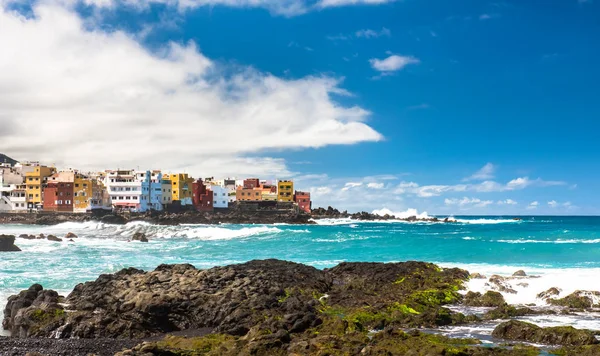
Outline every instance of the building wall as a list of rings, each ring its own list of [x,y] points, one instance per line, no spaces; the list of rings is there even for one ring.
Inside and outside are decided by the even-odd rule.
[[[229,204],[229,191],[228,189],[221,186],[215,185],[211,185],[209,190],[212,190],[213,194],[213,207],[216,208],[228,208]]]
[[[169,180],[165,180],[163,176],[163,180],[161,181],[162,193],[162,203],[163,207],[164,207],[171,204],[173,200],[172,189],[172,182]]]
[[[261,189],[250,189],[239,187],[236,191],[236,200],[239,201],[261,201],[262,199],[262,194]]]
[[[26,191],[28,203],[33,205],[33,207],[42,205],[43,197],[44,184],[46,183],[47,178],[56,172],[56,169],[53,167],[41,166],[35,166],[32,172],[26,172]]]
[[[50,183],[44,188],[43,206],[43,210],[48,211],[57,211],[58,197],[58,183]]]
[[[199,211],[214,211],[214,196],[212,192],[200,179],[192,184],[193,198],[193,203],[195,208]]]
[[[260,180],[257,178],[248,178],[243,181],[243,188],[248,189],[259,188],[260,186]]]
[[[91,211],[96,210],[112,210],[110,194],[102,182],[92,178],[91,183],[92,191],[90,200],[88,198],[88,204],[89,204],[87,209]]]
[[[73,211],[77,213],[85,213],[86,211],[91,210],[90,200],[93,199],[93,195],[92,180],[85,177],[79,174],[74,176],[73,191]]]
[[[68,182],[58,182],[57,184],[58,188],[57,192],[58,192],[56,207],[57,207],[57,211],[62,212],[73,212],[74,187],[74,183]]]
[[[277,190],[278,188],[278,201],[291,202],[293,201],[294,197],[294,185],[293,181],[285,180],[280,180],[282,181],[278,181]]]
[[[185,173],[180,173],[178,174],[165,174],[164,179],[171,181],[172,187],[172,201],[180,201],[182,205],[192,205],[193,188],[194,180]]]
[[[18,185],[0,186],[0,211],[5,212],[20,212],[27,211],[26,191],[24,183]]]
[[[310,213],[311,211],[312,205],[311,201],[310,194],[309,192],[304,192],[296,191],[296,192],[294,196],[294,200],[298,206],[300,210]]]
[[[0,167],[0,186],[6,186],[20,184],[24,183],[24,178],[19,171],[13,168],[5,167]]]
[[[110,196],[110,199],[113,209],[119,209],[137,211],[140,209],[140,204],[142,191],[141,182],[137,181],[135,172],[131,170],[123,170],[121,171],[108,171],[103,181]]]

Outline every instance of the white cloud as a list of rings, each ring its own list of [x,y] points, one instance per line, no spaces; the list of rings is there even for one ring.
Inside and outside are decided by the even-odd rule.
[[[479,180],[486,180],[493,179],[496,168],[492,163],[488,163],[485,165],[471,176],[464,179],[464,181]]]
[[[384,187],[384,183],[381,183],[371,182],[367,184],[367,187],[373,189],[383,189]]]
[[[322,8],[331,7],[336,7],[352,5],[378,5],[395,2],[397,0],[320,0],[317,4],[317,6]]]
[[[505,199],[507,200],[502,200],[497,202],[498,205],[515,205],[519,204],[515,201],[511,199]]]
[[[528,210],[532,210],[537,209],[538,205],[539,207],[539,203],[538,201],[534,201],[530,203],[527,208]]]
[[[547,203],[550,208],[556,208],[563,207],[569,209],[577,208],[569,201],[562,203],[560,203],[555,200],[552,200]]]
[[[412,64],[417,64],[421,62],[417,58],[410,56],[391,55],[384,59],[370,59],[369,62],[374,70],[382,72],[390,72],[397,71],[402,69],[406,66]]]
[[[500,15],[496,13],[497,14],[493,14],[485,13],[479,16],[479,20],[483,21],[492,19],[500,17]]]
[[[375,38],[386,36],[387,37],[391,37],[391,31],[385,27],[380,30],[381,31],[377,31],[370,29],[366,29],[360,30],[355,33],[356,38],[368,38],[366,39]]]
[[[363,183],[357,182],[349,182],[345,184],[345,185],[342,189],[342,191],[347,191],[353,188],[359,187],[363,185]]]
[[[493,204],[493,201],[489,200],[482,200],[478,198],[471,198],[465,197],[461,199],[454,198],[452,199],[445,199],[444,202],[447,206],[457,206],[461,208],[473,207],[477,207],[482,208]]]
[[[10,156],[90,169],[137,167],[173,170],[184,169],[193,174],[290,174],[282,160],[252,156],[270,149],[291,149],[382,140],[382,136],[365,123],[369,113],[360,107],[344,107],[334,100],[335,95],[347,95],[336,78],[314,76],[291,80],[286,80],[245,67],[226,67],[205,57],[192,42],[184,45],[171,43],[153,53],[137,42],[134,35],[119,31],[86,30],[83,20],[73,11],[54,5],[35,5],[33,17],[25,17],[0,7],[0,47],[2,51],[0,58],[0,121],[14,128],[14,134],[2,138],[2,147],[10,148]]]

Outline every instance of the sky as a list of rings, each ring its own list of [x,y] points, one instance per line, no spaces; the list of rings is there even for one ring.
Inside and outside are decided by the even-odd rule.
[[[184,171],[196,177],[257,176],[267,179],[294,178],[297,189],[311,191],[314,207],[331,205],[342,210],[356,211],[382,209],[444,215],[600,215],[600,65],[600,0],[507,1],[365,0],[0,0],[0,151],[14,158],[88,170],[124,168]]]

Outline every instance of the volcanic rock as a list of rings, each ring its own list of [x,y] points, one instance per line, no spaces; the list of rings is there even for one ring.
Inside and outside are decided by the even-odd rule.
[[[133,235],[132,240],[132,241],[149,242],[149,241],[146,236],[145,233],[137,232]]]
[[[515,272],[514,272],[512,276],[515,277],[526,277],[527,275],[524,270],[519,270]]]
[[[48,235],[47,238],[47,240],[57,242],[62,242],[63,240],[53,235]]]
[[[492,291],[488,291],[484,294],[477,292],[470,292],[465,295],[463,303],[468,306],[481,307],[499,307],[505,304],[505,300],[501,293]]]
[[[535,343],[554,345],[577,346],[598,344],[599,342],[592,331],[576,329],[570,326],[566,327],[554,327],[542,328],[536,325],[522,321],[510,320],[499,325],[495,328],[492,334],[494,337],[508,340],[525,341]]]
[[[75,234],[71,232],[70,232],[65,235],[65,239],[68,239],[77,238],[79,237]]]
[[[15,236],[11,235],[0,235],[0,252],[16,252],[21,251],[21,249],[15,245],[14,246]]]

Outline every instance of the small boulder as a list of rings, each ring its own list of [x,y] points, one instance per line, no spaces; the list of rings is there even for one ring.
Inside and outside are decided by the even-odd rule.
[[[577,346],[598,344],[599,342],[595,337],[594,333],[588,330],[576,329],[570,326],[566,327],[554,327],[542,328],[536,325],[522,321],[510,320],[510,321],[502,323],[495,328],[492,334],[493,337],[509,340],[522,341],[552,345]]]
[[[471,273],[470,276],[471,279],[484,279],[488,278],[486,276],[476,272],[475,273]]]
[[[594,299],[600,298],[600,292],[594,291],[576,291],[571,294],[563,298],[559,299],[547,299],[547,302],[552,305],[561,306],[570,308],[575,309],[587,309],[592,308],[594,303]]]
[[[47,237],[42,233],[41,233],[35,238],[38,239],[44,239]]]
[[[524,270],[519,270],[512,274],[514,275],[511,276],[516,277],[526,277],[527,275]]]
[[[149,241],[146,236],[145,233],[137,232],[133,235],[132,240],[132,241],[149,242]]]
[[[497,275],[492,275],[489,279],[487,284],[486,285],[495,290],[501,292],[515,294],[517,293],[508,282],[507,278]]]
[[[47,240],[57,242],[62,242],[63,240],[53,235],[48,235],[47,238]]]
[[[505,301],[502,295],[498,292],[493,291],[489,291],[482,295],[481,293],[477,292],[470,292],[465,295],[464,300],[464,304],[468,306],[481,307],[499,307],[505,304]]]
[[[17,252],[21,251],[21,249],[15,245],[14,246],[15,236],[11,235],[0,235],[0,252]]]
[[[561,290],[555,287],[553,287],[551,288],[538,294],[537,297],[538,298],[544,300],[548,300],[548,299],[559,295],[561,291]]]
[[[68,239],[77,238],[79,237],[75,234],[71,232],[70,232],[65,235],[65,239]]]

